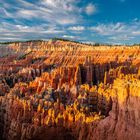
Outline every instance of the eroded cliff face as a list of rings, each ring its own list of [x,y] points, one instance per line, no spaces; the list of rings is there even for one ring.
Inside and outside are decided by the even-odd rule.
[[[140,123],[139,119],[140,111],[139,106],[140,102],[139,95],[139,83],[140,81],[137,79],[132,79],[133,75],[129,80],[126,76],[124,79],[119,79],[115,80],[112,88],[108,88],[107,90],[112,100],[112,108],[109,113],[109,116],[108,116],[101,120],[97,122],[93,122],[89,124],[86,124],[86,127],[79,126],[81,127],[77,129],[81,130],[79,134],[81,140],[82,139],[100,140],[105,139],[109,140],[120,139],[127,139],[129,140],[134,139],[138,140],[140,137],[140,132],[139,134],[140,128],[139,122]]]
[[[8,45],[3,49],[1,45],[0,52],[6,49],[5,53],[7,56],[1,56],[0,61],[0,138],[7,140],[74,140],[125,140],[139,140],[140,138],[140,90],[140,81],[139,60],[140,50],[138,46],[132,47],[119,46],[119,47],[114,46],[110,47],[106,46],[95,47],[66,41],[58,41],[39,42],[17,43]],[[7,55],[6,53],[12,50],[12,52]]]

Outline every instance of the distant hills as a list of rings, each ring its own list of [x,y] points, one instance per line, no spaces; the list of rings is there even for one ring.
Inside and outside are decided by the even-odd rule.
[[[123,44],[116,44],[102,43],[97,43],[99,42],[95,43],[86,43],[78,41],[68,39],[62,38],[52,38],[47,40],[43,40],[39,39],[40,40],[36,39],[38,40],[33,40],[19,41],[21,40],[17,41],[12,41],[0,42],[0,44],[6,44],[4,45],[8,44],[17,43],[22,43],[37,42],[42,42],[51,41],[49,40],[54,41],[59,41],[57,40],[63,41],[67,41],[76,43],[89,45],[96,46],[115,46],[113,45],[118,46],[120,46],[125,45]],[[130,44],[132,45],[128,44],[125,44],[126,47],[127,46],[140,46],[140,43],[136,44]]]

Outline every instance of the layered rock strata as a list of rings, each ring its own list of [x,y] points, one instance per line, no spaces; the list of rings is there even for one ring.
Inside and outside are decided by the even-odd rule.
[[[0,52],[4,52],[0,59],[0,138],[6,140],[74,140],[126,140],[124,139],[133,140],[140,140],[140,111],[139,107],[140,101],[140,79],[139,60],[140,50],[139,46],[132,47],[120,46],[111,46],[113,47],[104,46],[96,47],[72,42],[55,40],[57,41],[40,42],[15,43],[5,46],[0,46]]]

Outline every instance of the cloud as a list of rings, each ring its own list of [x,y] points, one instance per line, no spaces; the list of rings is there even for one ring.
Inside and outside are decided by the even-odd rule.
[[[95,7],[92,3],[87,5],[87,6],[83,5],[83,6],[79,5],[84,1],[80,0],[76,0],[78,1],[72,0],[40,0],[36,1],[18,0],[11,1],[7,0],[0,0],[0,16],[1,20],[0,25],[0,32],[2,32],[2,34],[0,34],[0,40],[1,40],[6,37],[10,39],[15,38],[15,40],[20,38],[23,39],[38,38],[59,37],[68,37],[72,38],[72,36],[77,37],[76,39],[80,40],[82,39],[82,35],[78,38],[77,33],[82,33],[86,32],[85,26],[81,26],[84,24],[84,18],[83,14],[85,14],[85,8],[87,12],[88,10],[88,14],[92,14]],[[80,25],[77,24],[80,23]]]
[[[80,0],[74,1],[76,0],[40,0],[32,2],[31,1],[23,0],[15,0],[15,1],[11,3],[10,1],[6,0],[1,0],[0,3],[1,4],[0,9],[0,16],[1,20],[0,27],[0,31],[4,34],[0,34],[0,40],[1,40],[5,37],[13,39],[15,38],[15,40],[21,38],[25,39],[34,38],[43,38],[63,36],[66,32],[67,31],[68,32],[67,27],[68,29],[67,25],[70,26],[75,27],[71,30],[79,31],[79,32],[85,29],[81,26],[71,26],[80,22],[82,23],[83,18],[82,20],[81,12],[83,12],[83,6],[82,8],[78,6]],[[70,34],[67,36],[72,37],[69,32],[68,34]]]
[[[113,24],[115,23],[103,24],[102,23],[97,25],[98,26],[93,26],[89,28],[90,30],[96,32],[97,34],[104,35],[112,35],[117,33],[121,33],[123,30],[124,32],[125,24],[123,23],[118,22],[118,23]]]
[[[22,20],[28,20],[33,21],[38,20],[42,20],[42,22],[47,22],[51,24],[59,24],[61,25],[74,24],[82,20],[82,18],[80,14],[81,13],[81,9],[82,8],[78,7],[78,2],[76,2],[73,0],[40,0],[36,1],[33,3],[21,0],[15,0],[16,3],[13,7],[12,3],[10,6],[10,2],[7,2],[7,5],[3,1],[1,3],[3,7],[4,8],[0,9],[1,14],[2,12],[3,18],[8,18]],[[7,8],[7,6],[8,5],[11,8]],[[11,11],[12,9],[12,13]]]
[[[107,24],[102,23],[95,26],[89,27],[90,32],[95,33],[93,34],[98,35],[98,37],[106,38],[106,40],[118,41],[122,42],[127,41],[131,41],[136,38],[140,36],[140,21],[138,20],[132,20],[131,22],[127,23],[122,22],[112,23],[105,23]]]
[[[85,27],[83,26],[71,26],[73,27],[69,27],[68,30],[75,31],[84,31],[85,29]]]
[[[118,22],[98,23],[94,22],[94,27],[91,22],[87,23],[87,17],[94,14],[98,12],[98,5],[91,3],[86,3],[81,0],[40,0],[36,1],[22,0],[15,0],[11,2],[10,0],[0,0],[0,33],[1,31],[0,37],[0,41],[5,40],[12,40],[12,39],[16,40],[21,39],[23,40],[28,39],[45,39],[53,37],[62,37],[75,40],[89,42],[90,40],[94,42],[122,42],[126,41],[131,40],[135,41],[135,38],[140,38],[140,19],[136,18],[130,22]],[[92,36],[94,33],[94,37]],[[91,18],[88,19],[91,20]]]
[[[64,10],[64,12],[68,12],[79,11],[79,8],[76,4],[78,3],[74,0],[42,0],[41,3],[46,7],[50,8],[54,8],[58,10],[62,9],[61,10],[62,13]]]
[[[71,34],[73,35],[67,34],[62,35],[64,36],[60,36],[66,39],[69,39],[77,41],[81,41],[85,40],[85,38],[80,36],[75,35]]]
[[[133,39],[135,37],[128,35],[119,35],[115,36],[109,37],[109,39],[119,41],[123,41],[121,40],[125,41]]]
[[[77,37],[68,35],[64,35],[61,37],[69,39],[75,39]]]
[[[15,25],[10,23],[5,22],[1,22],[0,25],[0,32],[2,32],[2,34],[0,34],[0,41],[2,41],[6,40],[7,37],[7,40],[21,40],[38,39],[46,39],[51,37],[58,36],[61,34],[65,33],[65,31],[64,30],[57,27],[57,26],[44,24],[37,26],[30,26],[18,24]]]
[[[82,41],[82,43],[89,44],[95,44],[97,42],[93,41]]]
[[[46,24],[38,25],[40,26],[35,26],[19,25],[20,24],[15,25],[10,23],[5,22],[1,22],[0,25],[0,31],[4,33],[5,32],[12,32],[10,33],[14,32],[13,33],[17,32],[22,33],[22,32],[25,33],[30,33],[28,32],[33,33],[50,33],[52,34],[57,33],[61,33],[65,31],[61,29],[60,29],[56,26],[52,25],[52,26]]]
[[[19,17],[20,18],[22,14],[22,18],[30,18],[28,19],[33,18],[37,17],[37,15],[41,14],[35,10],[28,10],[22,9],[17,12],[17,17]]]
[[[45,9],[49,9],[51,11],[48,15],[49,18],[50,16],[50,21],[52,21],[58,24],[63,24],[61,25],[70,24],[74,24],[82,20],[81,15],[80,17],[81,8],[77,6],[78,2],[77,0],[77,2],[74,0],[44,0],[40,2],[41,7]],[[45,17],[46,19],[46,16]]]
[[[135,35],[140,35],[140,30],[136,31],[133,31],[132,34]]]
[[[95,13],[97,9],[95,5],[91,3],[89,3],[85,9],[87,15],[91,15]]]

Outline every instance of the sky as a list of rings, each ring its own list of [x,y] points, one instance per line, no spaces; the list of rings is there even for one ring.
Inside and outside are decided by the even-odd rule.
[[[63,38],[82,42],[87,43],[99,43],[122,44],[127,44],[140,43],[140,0],[0,0],[0,42],[11,41],[16,41],[33,40],[40,39],[45,40],[56,37],[59,38]]]

